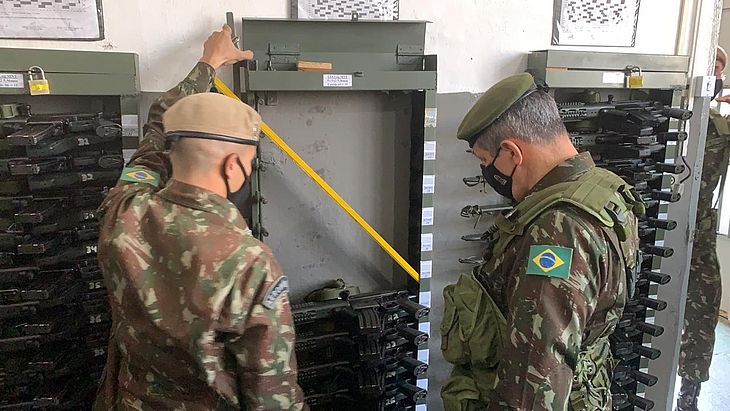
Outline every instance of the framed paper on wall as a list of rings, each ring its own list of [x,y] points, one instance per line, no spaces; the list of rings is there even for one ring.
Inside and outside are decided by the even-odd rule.
[[[386,21],[399,19],[399,0],[291,0],[292,18],[298,19],[319,20],[352,20],[354,13],[359,19],[368,20],[379,20]]]
[[[554,0],[554,11],[552,45],[575,46],[634,47],[641,0]]]
[[[101,0],[0,0],[0,38],[15,39],[79,40],[93,41],[103,39],[103,17]]]

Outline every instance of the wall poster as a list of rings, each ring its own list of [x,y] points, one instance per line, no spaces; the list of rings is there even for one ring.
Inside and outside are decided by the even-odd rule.
[[[0,38],[19,39],[81,40],[100,40],[104,38],[103,29],[103,18],[101,0],[0,0]]]
[[[641,0],[555,0],[554,7],[554,13],[552,45],[577,46],[604,46],[635,47],[636,32]]]

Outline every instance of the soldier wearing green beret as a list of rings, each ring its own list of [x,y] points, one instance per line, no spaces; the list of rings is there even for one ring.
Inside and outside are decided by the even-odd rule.
[[[612,403],[610,389],[613,364],[609,341],[633,288],[638,248],[637,215],[644,212],[642,203],[629,185],[616,175],[595,166],[589,153],[578,154],[571,142],[551,96],[536,86],[531,74],[521,74],[506,78],[487,91],[467,114],[458,130],[458,138],[467,142],[480,162],[484,178],[497,193],[517,202],[515,209],[498,217],[484,263],[444,290],[445,312],[441,328],[443,355],[455,366],[442,391],[445,410],[610,410]]]

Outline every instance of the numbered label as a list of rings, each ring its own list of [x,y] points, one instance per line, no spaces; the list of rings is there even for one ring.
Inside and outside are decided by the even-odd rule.
[[[97,314],[93,315],[90,315],[89,318],[89,323],[92,324],[97,324],[102,322],[102,314]]]
[[[87,245],[85,246],[86,252],[86,254],[90,254],[97,253],[98,248],[99,247],[95,244],[91,245]]]
[[[79,137],[77,138],[78,142],[78,146],[86,146],[90,145],[89,139],[85,137]]]
[[[98,280],[96,281],[91,281],[88,283],[89,287],[88,289],[91,290],[95,290],[102,289],[103,286],[102,281],[103,280]]]
[[[94,181],[94,174],[92,173],[81,173],[80,176],[82,182]]]

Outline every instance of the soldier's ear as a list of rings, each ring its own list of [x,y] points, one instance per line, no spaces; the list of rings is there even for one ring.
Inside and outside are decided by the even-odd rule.
[[[237,160],[237,154],[229,154],[224,158],[223,165],[223,171],[226,178],[230,180],[237,178],[239,178],[241,172]]]
[[[516,141],[511,139],[507,139],[502,141],[500,145],[501,150],[506,152],[502,155],[508,154],[515,166],[518,166],[522,164],[524,160],[523,153],[522,149]]]

